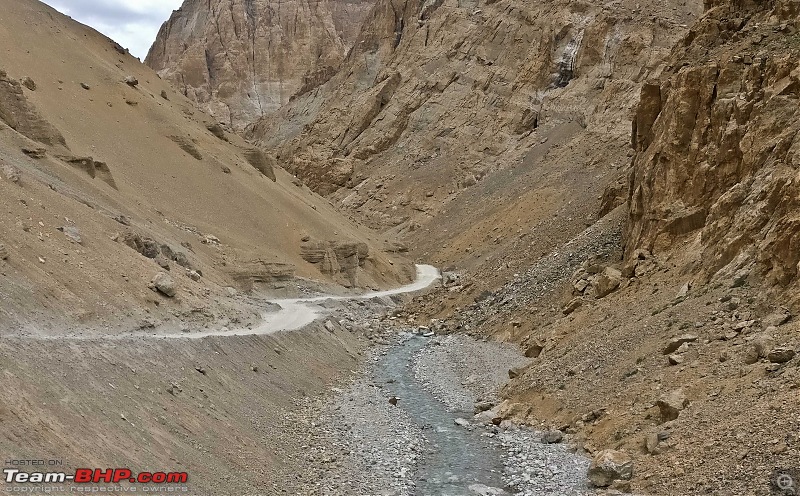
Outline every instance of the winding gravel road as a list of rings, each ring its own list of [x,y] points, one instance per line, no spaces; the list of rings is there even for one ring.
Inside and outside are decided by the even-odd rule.
[[[280,310],[276,312],[268,312],[263,314],[263,322],[253,329],[214,330],[195,333],[173,334],[163,334],[158,337],[182,339],[197,339],[215,336],[234,336],[267,335],[282,331],[291,331],[300,329],[329,313],[330,311],[318,304],[325,301],[363,300],[379,297],[384,297],[414,292],[424,290],[441,277],[439,270],[431,265],[416,265],[417,277],[413,283],[393,289],[382,291],[375,291],[353,296],[321,296],[305,298],[279,299],[268,302],[280,306]]]

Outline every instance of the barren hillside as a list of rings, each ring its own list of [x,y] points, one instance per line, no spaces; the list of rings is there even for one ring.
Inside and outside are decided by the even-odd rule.
[[[0,418],[8,426],[0,447],[21,456],[69,456],[71,463],[188,466],[195,474],[195,489],[211,494],[365,494],[462,494],[504,495],[685,494],[775,495],[777,469],[800,470],[799,334],[796,140],[800,131],[800,4],[795,0],[678,0],[656,1],[378,0],[376,4],[187,0],[164,26],[147,59],[165,80],[104,37],[30,0],[5,3],[0,40],[9,47],[0,67],[0,326],[6,387]],[[321,304],[332,316],[294,333],[165,341],[152,327],[193,332],[203,326],[248,327],[259,319],[264,296],[389,286],[412,278],[406,254],[442,268],[442,284],[408,303],[386,298]],[[136,330],[106,342],[96,328]],[[194,105],[204,108],[243,133],[233,135]],[[68,340],[52,339],[65,328],[76,332]],[[86,435],[72,442],[67,433],[82,429]],[[218,466],[232,473],[220,482]]]
[[[0,40],[7,49],[0,68],[0,203],[4,212],[0,220],[0,242],[3,246],[0,328],[36,332],[76,323],[92,326],[139,323],[146,326],[163,323],[178,327],[184,319],[208,324],[224,315],[243,325],[254,322],[258,312],[242,306],[232,294],[261,284],[285,286],[297,276],[361,287],[391,285],[410,278],[409,267],[400,261],[393,266],[375,237],[342,217],[323,199],[295,183],[290,175],[273,166],[274,159],[225,131],[167,83],[110,40],[33,0],[5,2]],[[168,273],[178,289],[173,299],[147,288],[158,272]]]
[[[605,212],[625,200],[624,179],[630,160],[630,119],[643,83],[660,74],[671,49],[701,11],[700,2],[541,2],[533,4],[509,2],[393,2],[379,1],[365,21],[357,42],[339,72],[327,83],[253,125],[247,134],[275,153],[282,165],[368,226],[402,238],[417,253],[440,263],[473,270],[481,266],[495,285],[596,221],[605,186],[616,181],[621,185],[610,193]]]

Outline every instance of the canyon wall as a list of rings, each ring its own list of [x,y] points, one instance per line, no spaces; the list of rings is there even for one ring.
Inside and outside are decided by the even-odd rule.
[[[146,63],[202,108],[208,111],[219,121],[238,129],[287,103],[292,96],[307,91],[330,78],[337,69],[352,44],[363,17],[372,5],[369,0],[298,1],[234,0],[187,0],[162,27],[146,59]]]
[[[692,263],[707,276],[737,274],[784,288],[796,282],[800,259],[798,227],[800,187],[798,183],[800,114],[800,80],[798,18],[800,3],[791,1],[757,2],[712,2],[705,4],[709,10],[672,52],[669,71],[659,80],[645,85],[634,123],[635,163],[630,179],[630,210],[625,248],[629,256],[639,248],[661,253],[686,243],[694,248]]]

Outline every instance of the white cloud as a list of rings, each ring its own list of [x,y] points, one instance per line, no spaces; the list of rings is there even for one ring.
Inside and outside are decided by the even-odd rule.
[[[42,0],[47,4],[78,21],[92,27],[108,36],[130,50],[132,54],[143,59],[155,39],[161,24],[168,19],[172,11],[180,7],[182,0]]]

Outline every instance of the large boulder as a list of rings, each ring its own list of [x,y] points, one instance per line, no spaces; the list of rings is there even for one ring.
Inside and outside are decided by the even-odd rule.
[[[633,462],[629,455],[621,451],[608,449],[600,452],[593,459],[588,472],[588,477],[591,484],[597,487],[607,487],[617,480],[630,480],[633,475]]]
[[[606,267],[601,273],[597,275],[593,283],[596,298],[602,298],[610,294],[618,289],[622,282],[622,272],[611,267]]]
[[[796,353],[794,349],[786,347],[779,347],[770,351],[767,355],[767,359],[772,363],[776,363],[780,364],[785,363],[789,361],[795,357]]]
[[[699,339],[698,336],[691,334],[685,334],[678,337],[671,339],[667,346],[664,348],[663,353],[664,355],[668,355],[676,351],[685,343],[695,342]]]
[[[177,289],[173,279],[166,273],[160,272],[153,279],[151,283],[151,287],[157,291],[168,297],[174,297],[177,293]]]
[[[681,411],[688,406],[689,402],[682,389],[677,389],[661,396],[657,402],[661,415],[662,422],[666,422],[677,419]]]

